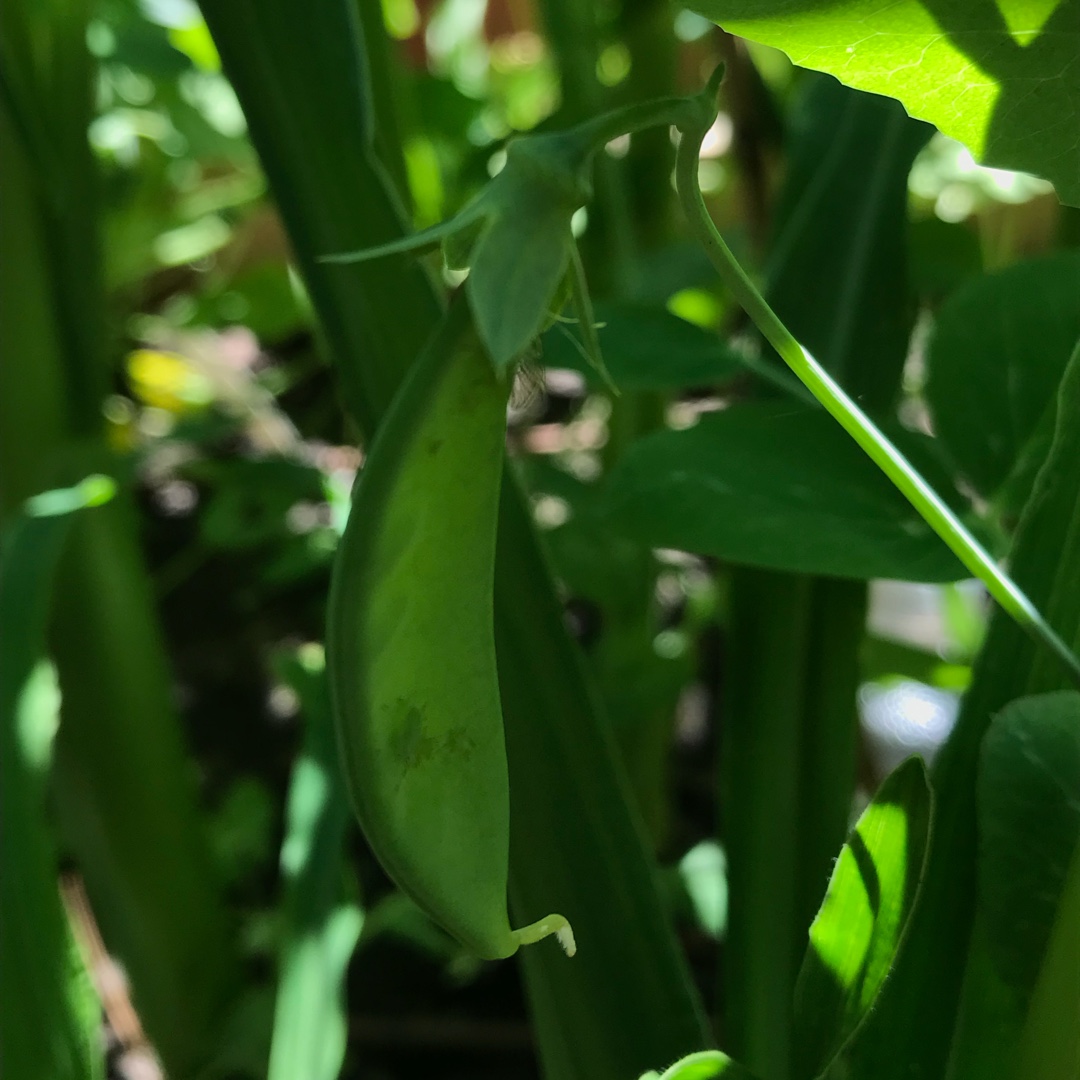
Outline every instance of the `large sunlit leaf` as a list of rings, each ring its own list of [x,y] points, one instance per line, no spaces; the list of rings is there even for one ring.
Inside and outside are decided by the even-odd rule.
[[[859,579],[880,577],[922,581],[951,581],[967,575],[960,564],[891,484],[826,413],[789,403],[745,403],[704,417],[688,431],[661,431],[632,445],[612,473],[603,501],[614,529],[648,545],[692,551],[758,567]],[[929,474],[945,496],[948,483],[939,470]],[[934,462],[918,458],[924,476]],[[909,437],[904,449],[920,449]]]
[[[985,497],[993,497],[1008,479],[1022,502],[1049,447],[1053,429],[1054,397],[1074,344],[1080,336],[1080,252],[1072,251],[1016,265],[996,274],[975,278],[949,298],[938,314],[928,348],[926,396],[932,411],[936,432],[948,448],[965,477]],[[1039,454],[1025,454],[1026,446],[1042,432]]]
[[[853,87],[899,98],[911,115],[931,122],[945,133],[964,142],[987,165],[1033,172],[1054,182],[1063,201],[1080,205],[1080,64],[1080,0],[897,0],[891,4],[873,0],[695,0],[692,6],[733,33],[780,48],[797,64],[829,72]]]
[[[931,794],[922,760],[912,757],[887,778],[859,820],[838,858],[824,901],[810,931],[810,941],[796,988],[795,1011],[796,1076],[807,1079],[821,1075],[842,1049],[871,1010],[897,956],[914,909],[924,871],[931,824]]]

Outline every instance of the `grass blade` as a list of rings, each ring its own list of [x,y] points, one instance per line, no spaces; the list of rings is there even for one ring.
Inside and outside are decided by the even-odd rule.
[[[281,678],[297,693],[305,720],[304,747],[294,766],[287,803],[287,828],[280,859],[285,883],[285,922],[268,1080],[335,1080],[341,1069],[346,1049],[347,1021],[344,1000],[344,976],[364,920],[358,905],[343,899],[344,839],[352,816],[339,768],[322,649],[310,644],[278,663]]]

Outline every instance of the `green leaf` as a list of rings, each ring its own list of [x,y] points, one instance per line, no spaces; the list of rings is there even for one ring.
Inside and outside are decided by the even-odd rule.
[[[1077,1022],[1080,1000],[1080,844],[1073,854],[1072,866],[1059,903],[1058,916],[1047,950],[1039,980],[1035,989],[1021,1041],[1017,1075],[1027,1080],[1058,1080],[1063,1077],[1080,1075],[1080,1026]]]
[[[980,908],[986,916],[990,950],[996,967],[1008,984],[1028,997],[1036,981],[1074,850],[1080,837],[1080,694],[1070,690],[1015,700],[995,717],[984,741],[978,787],[980,834],[979,879]]]
[[[970,483],[983,495],[991,498],[1013,474],[1020,497],[1028,493],[1043,457],[1025,457],[1023,451],[1043,424],[1051,435],[1054,397],[1075,342],[1080,338],[1080,252],[1072,251],[1013,266],[999,273],[975,278],[958,291],[941,307],[928,348],[926,393],[937,433]],[[1048,437],[1042,443],[1043,455],[1048,449]]]
[[[922,759],[912,757],[887,778],[851,833],[834,869],[824,901],[810,931],[810,942],[796,988],[795,1009],[796,1076],[808,1078],[822,1076],[870,1012],[899,952],[916,903],[925,868],[931,823],[931,794]]]
[[[690,430],[659,432],[634,443],[612,473],[603,501],[614,528],[648,545],[686,550],[752,566],[859,579],[881,577],[921,581],[948,581],[967,576],[960,564],[891,484],[826,413],[789,403],[747,403],[705,416]],[[928,474],[941,492],[949,482],[939,472]],[[901,442],[906,451],[919,448],[911,437]],[[925,473],[933,459],[918,462]]]
[[[268,1080],[291,1080],[301,1076],[315,1080],[334,1080],[340,1072],[346,1051],[347,1015],[344,998],[345,974],[365,918],[358,906],[343,897],[344,841],[351,814],[338,760],[322,648],[308,644],[278,662],[279,674],[298,696],[305,721],[304,747],[294,766],[288,794],[285,837],[281,852],[281,867],[285,885],[283,938]]]
[[[46,493],[4,530],[0,554],[0,840],[4,870],[0,878],[0,933],[3,961],[0,965],[0,1072],[27,1080],[94,1080],[105,1073],[100,1032],[100,1007],[67,922],[57,885],[58,867],[54,839],[47,821],[45,792],[60,700],[54,670],[43,661],[46,628],[57,565],[69,524],[67,514],[89,503],[93,485],[84,484],[75,488]]]
[[[910,115],[934,123],[941,131],[965,143],[987,165],[1033,172],[1054,182],[1063,201],[1080,205],[1080,143],[1076,138],[1080,77],[1075,58],[1080,52],[1080,0],[902,0],[884,5],[876,0],[695,0],[693,7],[731,32],[784,50],[796,64],[827,71],[854,87],[899,98]]]
[[[694,1053],[684,1057],[661,1073],[651,1072],[644,1075],[640,1080],[754,1080],[751,1074],[720,1051],[708,1050]]]
[[[976,779],[982,744],[991,717],[1017,697],[1059,690],[1069,686],[1068,672],[1054,655],[1033,642],[1001,612],[994,614],[956,725],[934,764],[935,818],[929,869],[907,944],[871,1018],[858,1035],[852,1052],[853,1074],[883,1080],[937,1080],[946,1074],[975,914],[976,884]],[[1039,474],[1019,524],[1010,555],[1013,576],[1066,642],[1080,650],[1080,554],[1080,447],[1080,348],[1076,349],[1058,393],[1057,426],[1051,452]]]
[[[1008,1080],[1031,1075],[1016,1068],[1022,1035],[1041,972],[1049,958],[1048,947],[1056,923],[1068,918],[1063,907],[1070,864],[1080,846],[1080,693],[1064,691],[1014,700],[994,718],[983,743],[977,789],[979,836],[977,912],[962,1004],[951,1060],[951,1076],[957,1080]],[[1080,997],[1073,996],[1072,1004],[1060,1004],[1066,1015],[1080,1011]],[[1061,1036],[1051,1036],[1044,1041],[1048,1050]]]
[[[744,373],[746,369],[734,351],[716,336],[662,308],[622,303],[596,305],[598,339],[605,365],[617,386],[626,391],[671,391],[687,388],[712,386]],[[592,386],[601,387],[604,381],[585,357],[580,339],[580,328],[557,324],[546,331],[542,339],[542,360],[545,366],[583,372]]]
[[[779,225],[765,270],[769,303],[793,333],[865,410],[883,410],[891,406],[898,390],[915,313],[907,278],[905,233],[908,173],[916,154],[932,132],[930,126],[911,120],[896,101],[848,89],[829,76],[809,75],[792,109],[788,171],[778,210]]]

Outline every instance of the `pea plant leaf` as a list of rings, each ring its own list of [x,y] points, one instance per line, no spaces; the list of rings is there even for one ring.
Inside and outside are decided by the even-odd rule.
[[[678,548],[751,566],[856,579],[880,577],[922,581],[957,580],[967,572],[884,476],[825,412],[788,402],[744,403],[703,417],[688,431],[660,431],[635,442],[616,466],[601,497],[610,525],[622,534],[655,547]],[[900,438],[901,445],[943,495],[950,482],[915,438]]]
[[[938,315],[928,350],[926,395],[938,434],[967,480],[985,497],[992,498],[1007,481],[1021,501],[1030,492],[1034,476],[1048,450],[1053,424],[1055,395],[1074,345],[1080,337],[1080,252],[1072,251],[1014,265],[1003,271],[971,280],[946,301]],[[1026,453],[1030,441],[1042,433],[1041,452]]]
[[[597,335],[604,362],[612,378],[621,389],[659,392],[714,385],[745,372],[744,363],[733,349],[716,336],[661,307],[627,303],[610,303],[596,305]],[[548,367],[581,371],[591,384],[598,387],[603,385],[603,379],[587,358],[578,327],[558,324],[548,329],[541,338],[543,363]]]
[[[574,241],[570,227],[573,213],[587,201],[591,192],[589,169],[595,146],[575,132],[520,137],[508,144],[505,167],[456,217],[409,237],[364,250],[323,255],[323,263],[356,263],[404,252],[425,250],[441,242],[448,266],[470,270],[466,290],[480,335],[497,371],[507,371],[549,321],[556,294],[568,271]]]
[[[1069,690],[1016,699],[996,716],[984,740],[977,791],[980,832],[979,873],[980,909],[986,920],[990,958],[1005,982],[1027,1000],[1034,989],[1065,885],[1069,865],[1080,838],[1080,694]]]
[[[1031,172],[1054,182],[1063,201],[1080,206],[1080,107],[1080,0],[898,0],[892,4],[873,0],[694,0],[691,6],[732,33],[779,48],[797,64],[829,72],[853,87],[898,98],[912,116],[934,123],[941,131],[965,143],[976,157],[988,165]]]
[[[807,1079],[820,1076],[843,1049],[872,1008],[899,951],[916,904],[924,871],[930,836],[932,800],[924,764],[917,756],[905,762],[887,778],[852,832],[837,861],[821,908],[811,927],[810,941],[795,991],[795,1030],[796,1076]]]

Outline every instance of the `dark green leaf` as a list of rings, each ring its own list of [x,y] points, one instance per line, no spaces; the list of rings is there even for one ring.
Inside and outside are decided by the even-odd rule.
[[[984,742],[978,790],[980,826],[979,894],[981,910],[985,913],[991,953],[996,967],[1009,985],[1029,996],[1035,984],[1073,852],[1080,837],[1080,694],[1066,691],[1015,700],[994,719]]]
[[[949,581],[967,573],[891,484],[826,413],[786,403],[757,403],[736,406],[704,417],[689,431],[663,431],[634,443],[613,472],[603,502],[614,526],[628,536],[655,547],[669,547],[711,555],[753,566],[853,578],[881,577],[927,581]],[[947,479],[931,470],[930,477],[944,495]],[[901,442],[905,449],[918,448],[910,438]],[[918,460],[924,474],[931,460]]]
[[[605,365],[618,388],[629,391],[670,391],[686,388],[711,386],[743,373],[746,369],[732,350],[716,336],[672,314],[663,308],[624,304],[601,304],[596,307],[599,342]],[[571,369],[584,373],[591,384],[600,387],[603,381],[583,356],[579,328],[560,324],[552,327],[544,334],[542,360],[547,367]]]
[[[907,280],[905,232],[908,172],[915,155],[931,134],[930,126],[911,120],[895,101],[845,88],[832,77],[810,74],[792,112],[789,171],[778,211],[779,224],[766,267],[768,300],[784,323],[863,408],[871,411],[889,408],[897,392],[915,312]]]
[[[991,717],[1016,697],[1059,690],[1069,685],[1068,673],[1054,655],[1032,642],[1008,617],[995,612],[956,726],[934,765],[935,821],[928,873],[906,947],[873,1015],[855,1040],[852,1055],[853,1074],[883,1080],[937,1080],[945,1074],[953,1039],[975,913],[976,842],[975,789],[981,745]],[[1074,421],[1080,413],[1080,351],[1075,351],[1058,394],[1058,422],[1051,453],[1039,474],[1019,524],[1010,557],[1013,577],[1043,612],[1048,621],[1075,651],[1080,646],[1080,549],[1080,427]]]
[[[993,166],[1030,171],[1053,181],[1064,201],[1080,204],[1080,143],[1076,138],[1080,77],[1075,58],[1080,52],[1080,0],[1001,0],[902,0],[884,5],[875,0],[696,0],[692,6],[733,33],[783,49],[796,64],[828,71],[853,87],[899,98],[910,115],[932,122],[946,134],[965,142],[977,158]]]
[[[926,394],[938,434],[969,481],[986,497],[992,497],[1019,466],[1023,472],[1015,484],[1022,504],[1048,448],[1052,427],[1054,396],[1075,342],[1080,338],[1080,252],[1070,252],[1020,264],[996,274],[974,279],[955,293],[941,308],[929,346]],[[1023,458],[1025,448],[1042,426],[1045,430],[1040,455]]]
[[[824,901],[810,931],[810,941],[795,993],[795,1039],[797,1076],[807,1078],[822,1075],[868,1015],[894,963],[910,921],[925,868],[931,823],[931,794],[922,760],[912,757],[888,777],[861,816],[838,859]]]

